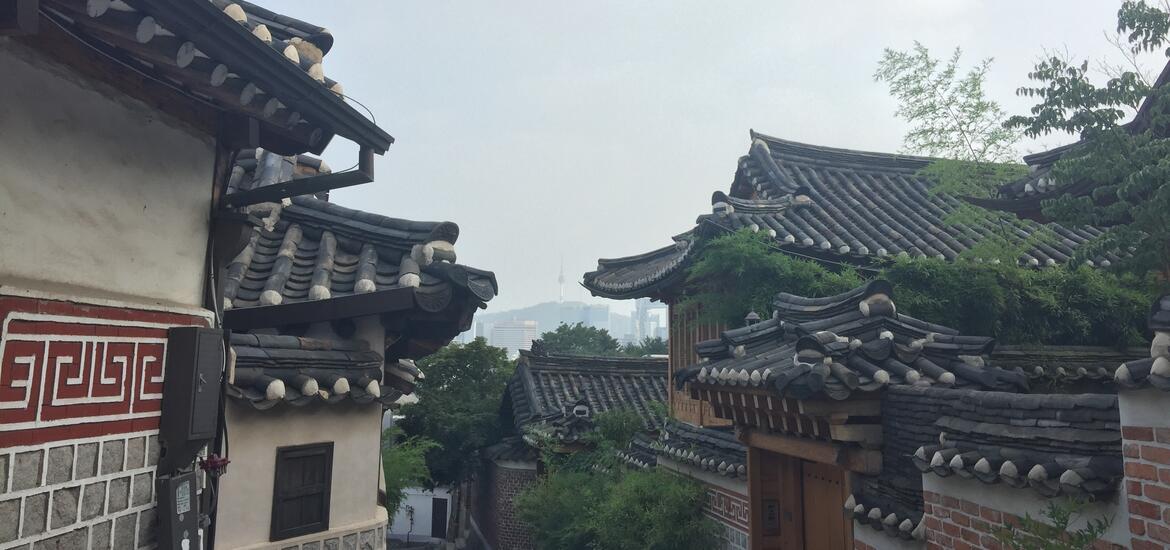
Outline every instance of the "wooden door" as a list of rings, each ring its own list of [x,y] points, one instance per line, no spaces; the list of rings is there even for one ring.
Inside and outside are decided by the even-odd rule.
[[[448,509],[448,499],[433,497],[432,502],[431,529],[430,537],[438,539],[446,539],[447,535]]]
[[[804,522],[804,546],[806,550],[844,550],[853,548],[852,531],[852,523],[843,511],[844,503],[847,498],[848,488],[846,473],[842,468],[813,462],[802,461],[802,506]]]

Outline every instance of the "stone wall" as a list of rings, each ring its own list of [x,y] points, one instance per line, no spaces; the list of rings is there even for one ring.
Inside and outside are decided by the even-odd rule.
[[[18,548],[36,543],[52,548],[149,548],[155,546],[154,473],[158,455],[157,431],[148,431],[0,449],[0,546]]]
[[[481,503],[481,513],[482,521],[478,523],[492,548],[500,550],[530,550],[534,548],[531,531],[528,525],[522,522],[517,515],[514,503],[515,497],[536,483],[537,479],[536,464],[505,461],[488,462],[486,468],[487,482]]]
[[[1130,546],[1136,550],[1170,549],[1170,395],[1155,389],[1121,392],[1120,401],[1126,482],[1125,487],[1126,506],[1129,513]]]

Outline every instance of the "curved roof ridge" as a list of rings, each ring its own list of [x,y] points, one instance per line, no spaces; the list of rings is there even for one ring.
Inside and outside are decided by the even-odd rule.
[[[834,155],[843,159],[854,158],[871,163],[875,161],[891,161],[918,165],[922,166],[941,159],[937,157],[920,156],[897,153],[870,151],[826,146],[807,143],[781,138],[759,132],[753,129],[749,131],[753,140],[759,139],[765,142],[774,153],[789,153],[816,159],[822,158],[826,161],[830,161]]]

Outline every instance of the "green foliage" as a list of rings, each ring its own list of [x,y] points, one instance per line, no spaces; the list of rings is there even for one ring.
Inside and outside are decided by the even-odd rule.
[[[878,276],[891,282],[896,290],[896,302],[900,310],[921,319],[951,327],[965,334],[993,336],[1002,344],[1097,345],[1115,347],[1142,344],[1146,312],[1154,294],[1152,280],[1114,274],[1082,266],[1075,268],[1065,266],[1035,269],[1004,263],[947,262],[935,259],[900,260],[886,267]]]
[[[553,470],[532,488],[517,497],[515,503],[521,519],[531,525],[537,548],[553,550],[703,550],[717,547],[716,526],[702,511],[706,491],[696,482],[659,469],[647,471],[590,472]]]
[[[1058,184],[1091,183],[1095,188],[1089,196],[1066,195],[1043,202],[1042,212],[1054,221],[1071,226],[1094,225],[1108,229],[1080,255],[1106,250],[1131,250],[1134,254],[1125,263],[1136,272],[1154,269],[1170,272],[1170,188],[1164,184],[1170,177],[1170,140],[1164,139],[1170,123],[1166,88],[1151,91],[1140,73],[1123,70],[1099,85],[1091,81],[1089,62],[1074,62],[1054,55],[1040,61],[1028,76],[1036,84],[1019,88],[1017,94],[1038,99],[1030,114],[1012,117],[1007,124],[1033,138],[1055,132],[1070,133],[1083,140],[1054,165],[1051,175]],[[1117,31],[1126,37],[1130,53],[1156,51],[1167,45],[1170,16],[1164,9],[1138,1],[1126,1],[1119,10]],[[1142,111],[1132,124],[1122,125],[1121,121],[1145,99]]]
[[[785,254],[774,254],[778,249],[765,234],[742,231],[701,241],[699,251],[693,256],[699,259],[689,267],[687,285],[694,291],[682,303],[683,307],[698,307],[701,318],[710,321],[721,321],[731,326],[741,326],[748,311],[755,311],[766,319],[773,308],[772,303],[777,292],[788,292],[810,297],[828,296],[846,291],[860,285],[864,280],[858,272],[848,268],[838,272],[829,271],[820,264],[795,259]]]
[[[612,480],[605,476],[592,473],[569,471],[555,471],[542,478],[538,483],[515,498],[514,504],[520,518],[529,525],[537,548],[552,550],[585,550],[596,548],[597,536],[594,520],[602,500],[610,493]]]
[[[1021,136],[1020,131],[1003,125],[1007,113],[984,93],[984,84],[992,59],[984,59],[962,78],[958,76],[961,51],[957,48],[945,64],[933,57],[925,46],[916,42],[912,51],[905,52],[886,49],[873,78],[888,83],[890,93],[899,103],[896,114],[910,123],[911,129],[904,138],[903,148],[911,153],[942,157],[921,170],[919,175],[933,182],[931,194],[943,193],[955,197],[992,198],[1002,185],[1026,175],[1028,168],[1015,162],[1015,147]],[[991,231],[972,237],[978,244],[963,253],[970,258],[998,259],[1004,262],[1013,262],[1034,245],[1053,236],[1031,223],[1025,231],[1020,231],[1022,224],[1014,215],[983,209],[962,201],[949,201],[954,207],[943,220],[946,224],[970,227],[983,227]]]
[[[426,376],[417,385],[416,394],[420,402],[404,406],[401,426],[408,436],[424,436],[439,444],[427,452],[427,464],[435,484],[451,485],[464,479],[473,472],[475,465],[475,451],[499,439],[502,434],[498,411],[500,397],[515,367],[508,359],[504,349],[489,346],[482,337],[466,345],[452,344],[421,361],[419,366]]]
[[[1083,266],[1076,268],[1062,266],[1040,269],[1021,267],[1012,262],[980,263],[963,260],[952,262],[935,259],[907,259],[893,262],[863,277],[854,271],[834,272],[820,264],[776,252],[761,236],[746,231],[717,237],[704,243],[700,259],[691,266],[689,276],[698,290],[685,302],[698,306],[712,320],[721,320],[732,326],[740,326],[746,311],[770,312],[772,299],[780,291],[813,298],[840,293],[862,285],[867,278],[884,278],[894,285],[899,310],[915,317],[957,329],[964,334],[994,336],[1001,344],[1032,344],[1121,346],[1141,343],[1147,308],[1156,293],[1154,278],[1111,273]]]
[[[573,325],[561,323],[554,331],[545,332],[541,336],[540,341],[546,351],[553,353],[575,355],[610,356],[623,355],[620,343],[605,330],[585,325],[579,322]]]
[[[1112,522],[1111,518],[1100,518],[1087,520],[1083,528],[1072,530],[1071,526],[1082,512],[1085,506],[1083,502],[1071,500],[1060,502],[1050,500],[1042,513],[1043,519],[1036,519],[1027,514],[1017,526],[1009,524],[999,529],[995,534],[998,541],[1006,548],[1017,550],[1086,550],[1094,547],[1094,543],[1108,530]]]
[[[649,471],[626,472],[611,486],[608,496],[599,502],[592,523],[597,526],[597,543],[594,548],[609,550],[707,550],[718,546],[715,524],[705,517],[702,509],[706,499],[706,491],[700,484],[667,471],[655,468]]]
[[[644,428],[640,417],[633,410],[615,409],[597,415],[594,419],[596,429],[587,436],[588,448],[572,453],[559,452],[551,442],[541,445],[548,474],[535,485],[514,500],[521,519],[531,525],[537,547],[542,549],[621,550],[631,549],[704,550],[717,546],[715,525],[702,512],[706,491],[696,482],[662,470],[630,471],[615,452],[628,447],[635,434]],[[666,415],[666,408],[659,408],[655,414]]]
[[[668,353],[667,341],[662,338],[646,336],[640,342],[627,345],[622,347],[622,352],[626,355],[634,357],[640,357],[652,355],[664,355]]]
[[[1001,125],[1007,115],[997,103],[986,98],[983,87],[992,59],[984,59],[963,76],[959,76],[960,49],[956,48],[949,59],[944,62],[931,56],[929,50],[916,41],[911,51],[885,49],[873,79],[888,84],[890,93],[900,104],[895,114],[909,122],[912,127],[904,139],[904,148],[910,153],[974,162],[1006,162],[1015,160],[1014,146],[1019,141],[1019,132]]]
[[[431,481],[430,473],[427,467],[426,454],[439,447],[437,443],[424,437],[406,437],[400,427],[395,426],[382,432],[381,450],[386,488],[386,506],[389,517],[393,518],[405,497],[405,489],[428,485]]]

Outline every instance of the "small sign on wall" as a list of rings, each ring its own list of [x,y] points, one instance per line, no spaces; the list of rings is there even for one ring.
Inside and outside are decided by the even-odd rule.
[[[763,527],[762,531],[765,536],[772,536],[780,534],[780,507],[778,499],[762,499],[762,519]]]

